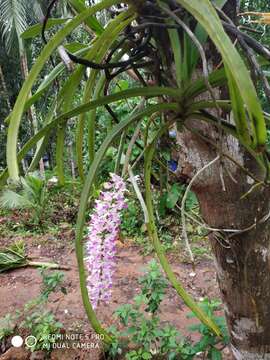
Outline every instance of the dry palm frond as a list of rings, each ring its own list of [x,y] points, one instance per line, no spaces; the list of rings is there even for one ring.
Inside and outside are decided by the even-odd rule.
[[[5,271],[27,265],[27,258],[25,252],[24,244],[21,240],[20,242],[16,242],[16,243],[9,247],[4,248],[0,250],[0,272],[4,272]]]
[[[27,266],[42,267],[46,267],[52,269],[58,269],[67,270],[70,268],[53,263],[40,262],[32,261],[26,256],[24,244],[21,240],[8,247],[0,249],[0,273],[3,272],[14,269]]]

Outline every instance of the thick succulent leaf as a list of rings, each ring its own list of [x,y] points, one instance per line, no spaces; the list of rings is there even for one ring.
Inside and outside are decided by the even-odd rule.
[[[169,29],[168,32],[171,44],[172,51],[173,51],[175,67],[177,84],[179,88],[181,86],[182,74],[182,66],[181,49],[181,45],[178,33],[178,31],[174,29]]]
[[[189,55],[191,59],[191,67],[190,72],[192,73],[196,66],[200,57],[198,50],[194,44],[192,43],[190,49],[190,51]],[[207,42],[208,36],[207,32],[205,30],[200,23],[198,23],[195,29],[195,35],[202,45],[203,45]],[[217,7],[222,8],[225,4],[228,1],[226,0],[214,0],[213,2]]]
[[[28,110],[31,106],[33,104],[39,100],[40,98],[45,92],[53,83],[56,78],[66,69],[65,65],[61,62],[61,63],[57,64],[53,70],[49,73],[46,75],[36,91],[26,102],[23,110],[24,112]],[[75,55],[77,56],[81,56],[85,54],[89,49],[91,47],[87,47],[76,52]],[[10,116],[8,116],[5,121],[7,124],[10,120]]]
[[[247,119],[247,115],[243,101],[240,93],[236,83],[229,69],[226,69],[228,80],[228,85],[230,93],[230,97],[232,106],[234,123],[235,123],[238,134],[244,144],[250,145],[251,143],[250,133]],[[250,125],[252,126],[252,122]]]
[[[28,28],[21,34],[21,38],[24,39],[24,40],[33,38],[38,36],[42,34],[41,33],[43,25],[42,23],[38,23],[38,24],[33,25]],[[47,20],[45,31],[57,25],[60,25],[65,23],[68,19],[56,18],[52,18]]]
[[[187,293],[183,286],[178,280],[175,275],[165,255],[164,250],[160,241],[158,235],[155,223],[154,211],[153,204],[151,186],[151,176],[152,160],[155,152],[157,141],[167,128],[172,124],[168,123],[159,129],[151,143],[147,146],[145,153],[144,171],[145,181],[145,197],[148,213],[149,219],[149,223],[147,223],[147,227],[149,235],[151,239],[157,255],[162,266],[170,282],[184,302],[201,321],[218,336],[221,336],[221,332],[219,328],[213,319],[206,314],[195,302],[191,296]]]
[[[116,41],[119,35],[132,20],[134,20],[133,12],[132,10],[128,10],[119,15],[110,22],[93,46],[91,50],[88,55],[88,59],[90,59],[98,63],[101,63],[110,48]],[[79,118],[79,119],[76,131],[76,155],[78,170],[80,176],[83,181],[84,177],[83,154],[83,137],[85,129],[85,114],[83,113]],[[86,83],[85,89],[83,95],[83,103],[87,102],[89,98],[93,98],[95,91],[95,86],[98,91],[98,84],[96,84],[96,80],[98,75],[100,71],[93,69],[91,69],[90,75]],[[90,134],[91,130],[93,133],[95,130],[95,113],[91,111],[89,122],[89,138],[94,139],[94,133]],[[92,141],[92,149],[88,154],[94,152],[94,144]],[[92,161],[93,157],[89,159]]]
[[[18,168],[16,150],[17,146],[18,132],[21,119],[24,107],[34,83],[41,71],[44,65],[51,55],[54,50],[58,47],[68,34],[83,22],[83,21],[97,12],[116,3],[116,0],[103,0],[102,2],[82,12],[64,26],[48,43],[44,48],[31,70],[27,79],[24,83],[19,94],[10,118],[10,122],[8,130],[7,145],[7,161],[9,172],[11,179],[18,181],[19,177],[19,172]]]
[[[67,121],[69,119],[77,116],[84,112],[92,110],[99,106],[103,106],[103,105],[134,97],[143,96],[150,97],[148,98],[159,96],[168,96],[172,98],[177,99],[181,96],[179,89],[168,88],[164,87],[152,87],[148,88],[137,88],[129,89],[104,97],[98,99],[87,103],[71,110],[63,114],[56,118],[46,125],[41,129],[31,138],[26,142],[18,154],[17,161],[19,162],[22,160],[32,147],[34,147],[38,141],[48,134],[60,124]],[[0,185],[4,184],[8,177],[8,170],[6,169],[0,174]]]
[[[196,97],[202,93],[207,91],[207,85],[204,77],[199,77],[199,78],[193,81],[184,89],[184,95],[186,99],[191,101],[192,102],[193,102],[195,97]],[[209,74],[208,81],[212,88],[226,85],[227,81],[226,73],[224,68],[220,68],[222,69],[215,70]]]
[[[99,35],[103,32],[103,28],[102,26],[96,18],[95,16],[90,16],[84,20],[86,25],[97,35]],[[85,1],[81,0],[68,0],[69,4],[74,8],[77,13],[81,13],[86,10]]]
[[[64,45],[65,49],[72,53],[75,53],[81,50],[85,49],[89,49],[88,45],[77,42],[70,42],[72,43],[68,43]]]
[[[256,91],[251,79],[248,71],[241,57],[233,45],[223,28],[220,20],[213,6],[209,0],[200,1],[194,0],[177,0],[177,2],[193,15],[196,19],[203,27],[221,54],[224,62],[230,71],[234,79],[249,114],[249,117],[254,124],[253,143],[255,148],[259,150],[260,148],[265,146],[266,140],[266,127],[260,103],[257,96]]]

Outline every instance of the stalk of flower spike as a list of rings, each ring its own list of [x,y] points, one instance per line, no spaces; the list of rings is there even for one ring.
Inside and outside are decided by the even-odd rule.
[[[91,217],[88,229],[86,252],[86,267],[88,271],[87,284],[89,295],[93,308],[97,307],[100,301],[107,302],[111,299],[112,279],[115,269],[116,243],[119,234],[121,219],[121,210],[126,207],[125,197],[124,194],[126,190],[125,184],[122,178],[115,174],[111,174],[111,180],[104,184],[104,189],[101,193],[99,198],[95,203],[95,208]]]

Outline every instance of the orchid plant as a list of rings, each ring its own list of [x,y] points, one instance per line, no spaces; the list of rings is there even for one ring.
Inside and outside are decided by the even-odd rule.
[[[86,213],[88,202],[99,167],[111,144],[119,142],[119,160],[123,151],[121,139],[125,141],[125,132],[143,119],[148,119],[144,129],[145,143],[140,155],[144,160],[145,198],[148,214],[147,230],[152,243],[165,273],[172,285],[188,307],[216,336],[222,336],[219,327],[198,305],[188,294],[173,272],[161,246],[156,228],[151,189],[151,169],[159,138],[175,124],[180,132],[185,128],[200,134],[201,122],[211,124],[222,134],[231,134],[266,173],[266,182],[269,182],[270,166],[269,155],[266,151],[267,132],[266,123],[270,118],[263,111],[243,55],[232,42],[225,30],[241,39],[243,35],[224,15],[221,10],[226,1],[222,0],[167,0],[135,1],[103,0],[92,7],[79,0],[67,0],[75,15],[72,19],[66,19],[63,25],[47,43],[36,60],[19,94],[13,109],[6,122],[9,126],[7,137],[7,168],[0,174],[0,184],[5,184],[9,178],[16,183],[20,177],[19,163],[34,146],[38,145],[31,167],[36,167],[52,134],[56,133],[56,156],[57,174],[60,184],[65,182],[64,166],[65,132],[69,119],[77,119],[76,144],[76,161],[83,186],[76,228],[76,251],[83,304],[91,325],[96,332],[104,335],[104,341],[111,344],[112,338],[102,327],[93,309],[101,301],[107,301],[110,296],[111,279],[114,267],[115,243],[119,229],[121,210],[124,206],[124,184],[118,176],[112,175],[111,181],[106,184],[89,223],[85,258],[83,242]],[[39,100],[46,99],[46,93],[62,75],[71,62],[75,69],[61,82],[61,87],[40,129],[18,149],[20,124],[29,108]],[[48,61],[56,51],[63,53],[63,43],[67,48],[70,33],[83,24],[91,36],[87,44],[80,44],[79,49],[64,51],[64,57],[38,87],[36,86]],[[96,109],[103,106],[108,110],[115,123],[96,152]],[[110,105],[120,101],[139,97],[145,100],[127,118],[117,120]],[[137,78],[137,87],[109,94],[112,83],[123,71]],[[209,38],[222,60],[211,72],[207,65],[207,60],[203,48]],[[43,24],[38,24],[22,36],[34,37],[38,28],[42,34],[55,24],[48,15]],[[269,60],[269,51],[245,34],[245,38],[255,51]],[[95,15],[107,9],[114,14],[104,28]],[[216,99],[213,89],[227,86],[230,97],[226,100]],[[85,131],[88,135],[87,142],[90,166],[83,163],[83,144]],[[84,91],[81,103],[77,105],[74,100],[78,89],[83,87]],[[221,115],[231,111],[234,116],[234,123],[227,122]],[[154,119],[157,114],[163,116],[164,120],[157,128]],[[194,77],[197,67],[204,67],[202,76]],[[193,120],[194,129],[188,127],[188,120]],[[155,135],[150,138],[148,128],[153,129]],[[90,70],[85,82],[86,67]]]

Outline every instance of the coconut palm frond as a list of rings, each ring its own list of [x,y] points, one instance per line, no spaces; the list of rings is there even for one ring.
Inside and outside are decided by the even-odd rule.
[[[50,269],[68,270],[71,268],[64,266],[62,266],[56,263],[54,263],[31,261],[27,256],[25,250],[25,245],[23,241],[18,241],[10,246],[2,249],[0,249],[0,273],[10,270],[14,270],[14,269],[27,266],[38,267],[44,267]]]
[[[0,198],[0,207],[3,208],[11,210],[18,209],[22,209],[34,207],[32,203],[27,197],[15,192],[15,191],[8,189],[7,189],[2,192],[2,194]]]
[[[28,12],[34,16],[31,16],[33,22],[38,22],[36,21],[41,22],[44,17],[45,12],[44,11],[41,2],[42,1],[32,0],[26,3],[28,3]]]
[[[14,43],[18,43],[21,41],[20,36],[27,28],[27,8],[26,1],[18,0],[2,0],[0,10],[0,28],[2,35],[3,39],[4,39],[7,51],[10,53],[13,47],[14,47]]]
[[[18,242],[7,248],[0,250],[0,273],[9,270],[24,266],[27,264],[27,258],[26,256],[23,242]]]
[[[44,191],[45,181],[39,177],[34,174],[33,175],[29,175],[25,178],[21,178],[21,182],[23,187],[22,194],[23,196],[27,198],[33,203],[39,203],[39,200],[42,196],[42,192]]]

